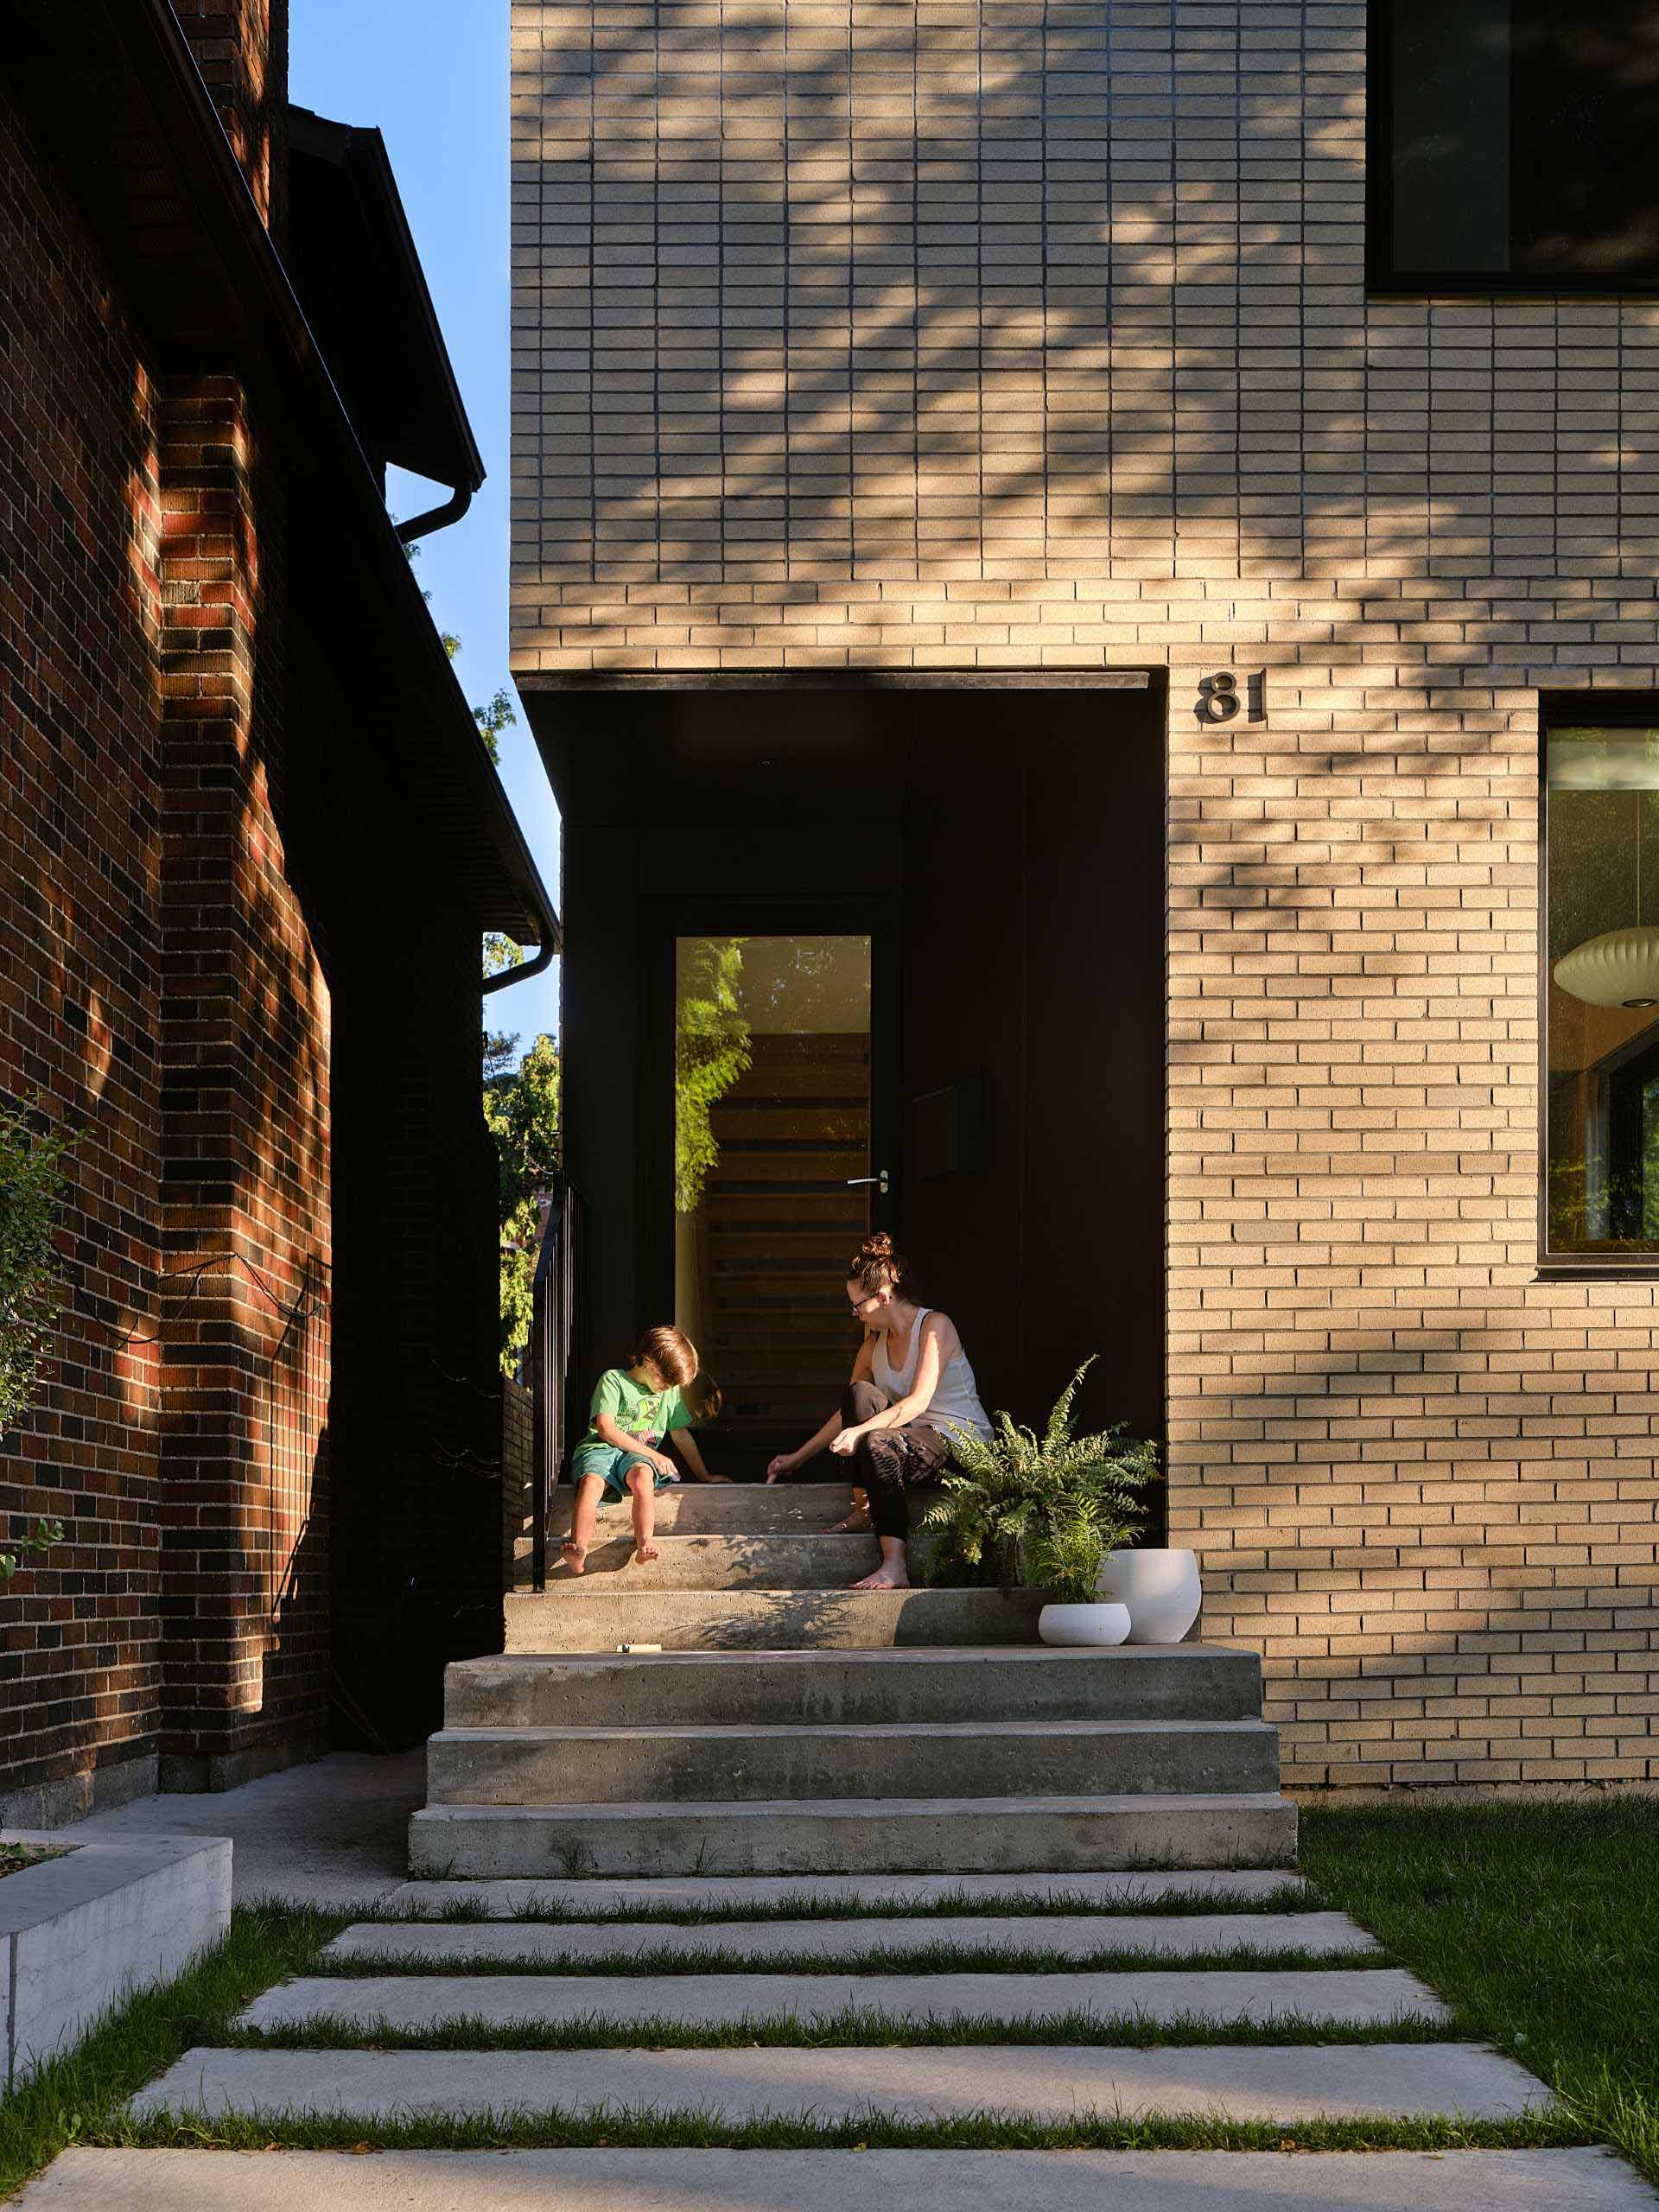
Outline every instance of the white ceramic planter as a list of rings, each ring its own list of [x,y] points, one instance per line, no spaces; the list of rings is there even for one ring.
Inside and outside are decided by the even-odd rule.
[[[1114,1600],[1128,1609],[1131,1624],[1127,1641],[1132,1643],[1179,1643],[1198,1617],[1203,1595],[1196,1554],[1190,1549],[1173,1548],[1120,1551],[1107,1555],[1096,1583],[1102,1598]]]
[[[1039,1635],[1045,1643],[1058,1646],[1100,1648],[1120,1645],[1129,1637],[1131,1624],[1128,1610],[1119,1603],[1046,1603],[1039,1617]]]

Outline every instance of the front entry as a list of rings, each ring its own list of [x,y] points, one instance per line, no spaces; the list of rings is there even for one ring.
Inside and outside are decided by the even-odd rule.
[[[846,1268],[868,1227],[887,1226],[918,1269],[926,1298],[957,1319],[989,1405],[1037,1424],[1076,1365],[1095,1355],[1083,1414],[1161,1437],[1163,1419],[1163,702],[1160,690],[1014,684],[613,690],[567,701],[553,765],[565,819],[567,1166],[588,1219],[588,1342],[602,1366],[645,1324],[673,1316],[697,1342],[722,1402],[708,1443],[711,1465],[753,1480],[772,1452],[798,1445],[834,1407],[856,1343],[843,1292]],[[617,865],[645,798],[672,836]]]
[[[706,1405],[714,1406],[726,1471],[764,1473],[764,1461],[811,1431],[834,1402],[847,1375],[849,1319],[840,1278],[850,1255],[887,1207],[876,1203],[892,1176],[872,1147],[892,1117],[874,1099],[875,1077],[888,1089],[893,1071],[874,1050],[875,961],[892,959],[891,931],[780,931],[760,934],[733,931],[676,936],[673,1020],[674,1319],[702,1351]]]

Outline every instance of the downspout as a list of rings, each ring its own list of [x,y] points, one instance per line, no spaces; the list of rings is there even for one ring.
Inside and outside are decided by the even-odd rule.
[[[540,917],[543,930],[542,941],[537,951],[524,962],[483,980],[481,987],[482,995],[486,995],[543,972],[550,964],[559,949],[559,934],[556,922],[550,913],[544,912]]]
[[[401,543],[406,544],[432,531],[444,528],[461,519],[469,508],[473,494],[471,488],[463,485],[456,486],[448,500],[430,510],[394,524],[395,534]]]

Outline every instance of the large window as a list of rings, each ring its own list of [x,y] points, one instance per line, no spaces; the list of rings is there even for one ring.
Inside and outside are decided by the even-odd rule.
[[[1372,10],[1370,264],[1376,285],[1422,290],[1618,290],[1659,283],[1659,0],[1382,0]]]
[[[1547,738],[1546,1255],[1659,1260],[1659,721],[1648,728],[1563,726]]]

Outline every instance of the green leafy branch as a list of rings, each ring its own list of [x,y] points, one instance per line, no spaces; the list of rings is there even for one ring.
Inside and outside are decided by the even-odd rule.
[[[15,1550],[0,1550],[0,1583],[8,1583],[32,1555],[43,1554],[54,1544],[63,1541],[65,1531],[62,1522],[41,1519],[24,1536]]]
[[[710,1122],[712,1109],[752,1065],[750,1028],[738,998],[742,979],[741,941],[702,941],[692,950],[678,996],[676,1042],[676,1211],[683,1215],[696,1211],[709,1173],[718,1164],[719,1152]]]
[[[65,1186],[61,1162],[69,1139],[61,1130],[38,1130],[39,1109],[0,1104],[0,1437],[14,1427],[30,1403],[65,1293],[54,1233]]]

